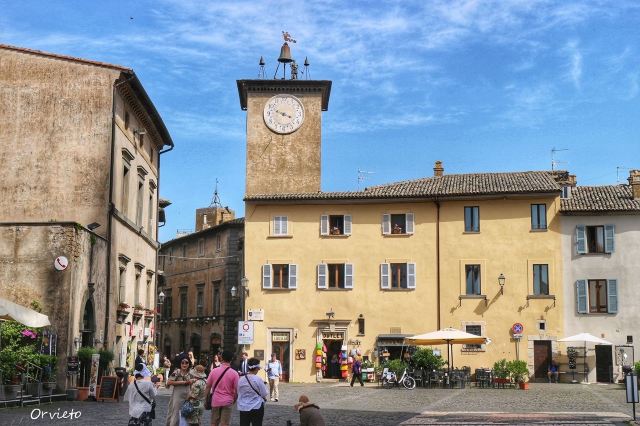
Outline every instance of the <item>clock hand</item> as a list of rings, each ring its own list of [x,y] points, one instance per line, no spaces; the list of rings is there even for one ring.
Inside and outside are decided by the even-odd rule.
[[[276,113],[281,115],[285,117],[289,117],[287,118],[292,119],[292,117],[284,112],[282,112],[278,110],[276,110]]]

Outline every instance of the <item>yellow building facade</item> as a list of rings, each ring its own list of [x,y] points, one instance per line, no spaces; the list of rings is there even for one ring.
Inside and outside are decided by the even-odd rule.
[[[490,344],[454,347],[453,365],[490,368],[500,358],[527,360],[532,374],[546,377],[546,369],[562,331],[561,253],[558,215],[563,173],[554,172],[489,173],[446,175],[440,162],[435,162],[434,177],[379,186],[355,192],[323,192],[316,189],[320,171],[318,150],[321,145],[321,112],[328,108],[330,82],[286,80],[239,80],[240,106],[247,111],[247,190],[245,198],[245,315],[254,331],[245,347],[251,356],[265,357],[275,352],[283,364],[285,381],[309,382],[340,377],[331,360],[339,352],[356,350],[376,363],[382,356],[401,357],[403,337],[451,327],[490,338]],[[316,347],[323,348],[323,369],[316,366]],[[521,336],[513,336],[512,325],[522,326]],[[293,181],[301,173],[300,190]]]

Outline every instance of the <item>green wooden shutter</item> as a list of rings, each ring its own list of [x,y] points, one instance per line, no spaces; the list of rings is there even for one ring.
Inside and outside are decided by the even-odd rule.
[[[262,274],[263,278],[262,280],[262,284],[263,288],[268,289],[272,288],[271,279],[271,265],[269,264],[265,264],[262,268],[263,273]]]
[[[325,264],[318,264],[317,267],[317,287],[320,289],[326,289],[327,287],[327,265]]]
[[[584,314],[588,313],[588,307],[587,284],[587,280],[576,280],[577,308],[577,312]]]
[[[586,233],[585,226],[583,225],[580,225],[576,226],[576,250],[578,254],[583,254],[587,253],[586,238]]]
[[[605,242],[604,240],[605,246],[605,252],[608,253],[613,253],[615,248],[614,236],[615,232],[615,226],[613,225],[605,225],[605,233]]]
[[[288,270],[289,272],[289,277],[288,288],[291,289],[296,289],[297,287],[297,265],[295,264],[289,264]]]
[[[609,313],[618,313],[618,298],[617,279],[609,279],[607,285],[607,305]]]
[[[344,265],[345,271],[345,289],[352,289],[353,287],[353,273],[354,267],[353,269],[353,264],[346,264]]]
[[[352,231],[352,216],[350,215],[345,215],[344,218],[344,235],[351,235]]]

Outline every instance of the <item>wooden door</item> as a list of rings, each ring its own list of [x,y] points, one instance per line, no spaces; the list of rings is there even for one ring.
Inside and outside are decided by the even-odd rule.
[[[607,383],[611,382],[612,364],[612,347],[609,345],[595,345],[596,361],[596,382],[603,382]]]
[[[289,371],[289,342],[272,342],[273,351],[276,355],[276,358],[280,361],[282,368],[282,382],[288,382],[290,372]]]
[[[548,378],[547,374],[549,365],[551,361],[551,342],[547,340],[540,341],[534,341],[534,378],[546,381]]]

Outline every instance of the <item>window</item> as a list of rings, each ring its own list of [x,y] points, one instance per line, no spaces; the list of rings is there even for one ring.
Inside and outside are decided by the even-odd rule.
[[[183,244],[182,247],[182,257],[183,261],[186,261],[187,259],[187,244]]]
[[[351,235],[351,227],[352,221],[350,215],[322,215],[321,218],[320,231],[321,229],[321,235]]]
[[[141,289],[140,288],[140,284],[141,270],[137,268],[136,269],[135,283],[134,292],[134,306],[138,306],[141,305],[140,300],[140,293]]]
[[[365,319],[364,319],[361,314],[360,317],[358,319],[358,335],[363,336],[365,335]]]
[[[217,316],[221,314],[221,302],[220,295],[221,281],[217,281],[213,282],[213,315]]]
[[[199,284],[197,287],[196,308],[196,317],[200,317],[204,316],[204,284]]]
[[[198,240],[198,254],[200,257],[204,256],[205,252],[205,240],[201,238],[201,239]]]
[[[173,248],[170,248],[168,254],[169,260],[169,264],[173,263]]]
[[[274,216],[273,221],[273,230],[272,235],[277,236],[284,236],[288,235],[288,221],[287,216]]]
[[[130,125],[130,117],[129,112],[125,111],[124,118],[124,124],[125,130],[128,130]]]
[[[466,295],[481,295],[481,270],[480,265],[473,264],[471,265],[465,265],[466,289]]]
[[[120,266],[120,271],[118,285],[119,303],[125,303],[126,295],[125,289],[126,279],[126,267],[125,267]]]
[[[577,290],[576,294],[577,298],[577,312],[585,314],[612,313],[617,313],[618,309],[617,279],[591,279],[589,280],[579,280],[576,282]]]
[[[317,267],[318,274],[317,281],[317,285],[319,289],[325,289],[329,288],[340,289],[349,289],[353,288],[353,264],[319,264]]]
[[[546,209],[546,204],[531,204],[531,230],[547,230]]]
[[[549,285],[548,264],[533,264],[533,295],[549,295]]]
[[[572,187],[570,186],[562,186],[561,191],[561,199],[569,199],[571,195],[572,189]]]
[[[415,263],[383,263],[381,266],[381,289],[415,289],[416,283],[415,269],[416,269]]]
[[[216,235],[216,251],[221,251],[222,241],[221,235]]]
[[[170,289],[164,291],[165,295],[165,297],[163,309],[164,313],[163,314],[164,319],[171,319],[172,317],[172,293]]]
[[[186,332],[184,331],[180,331],[180,346],[179,346],[183,351],[186,347]]]
[[[263,267],[263,276],[262,280],[263,288],[268,289],[295,289],[297,286],[297,265],[293,264],[265,264]]]
[[[576,246],[578,254],[595,253],[614,253],[615,225],[586,226],[581,225],[576,226]]]
[[[414,213],[407,213],[405,214],[384,214],[383,217],[382,229],[384,235],[399,235],[414,234]]]
[[[139,133],[139,146],[142,147],[144,146],[144,135],[143,133]]]
[[[464,207],[464,212],[465,232],[479,232],[479,206],[470,206],[468,207]]]
[[[148,308],[152,308],[151,291],[152,287],[151,282],[152,284],[152,275],[148,272],[147,271],[146,290],[146,295],[145,300],[146,304],[145,304]]]
[[[128,165],[124,165],[123,167],[121,195],[122,205],[122,211],[125,216],[128,212],[128,205],[129,183],[130,178],[129,173],[130,169],[129,169]]]
[[[144,185],[144,178],[139,177],[138,184],[137,192],[136,209],[136,225],[142,226],[143,210]]]
[[[187,288],[182,288],[181,287],[179,296],[180,298],[180,318],[186,318],[188,314],[188,306],[187,302],[188,290]]]
[[[468,324],[464,326],[467,333],[479,336],[482,336],[482,326],[475,324]],[[463,350],[474,351],[478,351],[483,349],[483,344],[463,344]]]
[[[154,199],[154,195],[156,186],[154,181],[150,180],[149,185],[148,211],[147,230],[148,233],[153,239],[154,235],[153,229],[154,221],[155,208]]]

